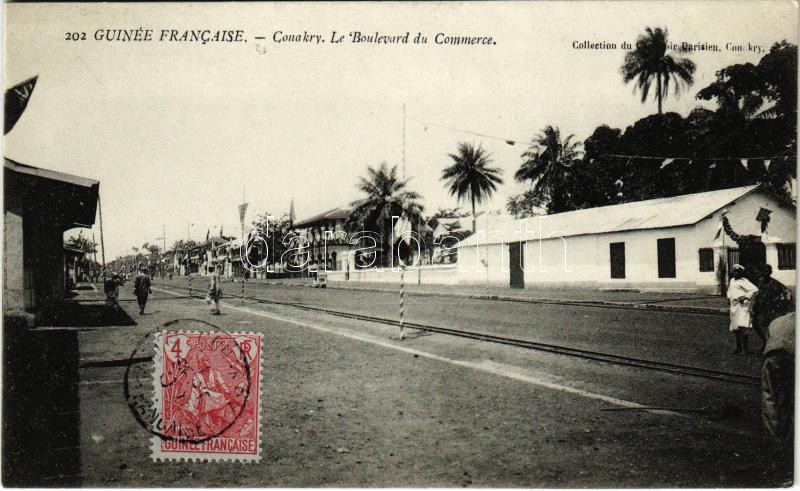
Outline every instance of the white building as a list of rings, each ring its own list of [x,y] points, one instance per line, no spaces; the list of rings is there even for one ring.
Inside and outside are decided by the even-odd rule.
[[[719,292],[719,281],[727,281],[727,271],[732,264],[771,264],[774,277],[790,287],[795,287],[795,260],[796,210],[793,204],[781,200],[755,186],[737,188],[581,210],[519,220],[508,217],[488,216],[477,220],[477,232],[456,245],[458,252],[458,263],[411,267],[405,270],[405,281],[420,284],[471,284],[513,287],[560,287],[594,289],[620,289]],[[348,275],[337,273],[329,274],[328,281],[385,282],[400,282],[400,269],[388,267],[352,272]],[[741,236],[752,236],[754,246],[742,251],[737,243],[721,229],[721,217],[724,212],[733,232]],[[762,233],[763,215],[769,215],[766,231]]]
[[[302,262],[315,269],[338,270],[348,269],[347,259],[351,246],[346,230],[345,224],[350,210],[343,207],[338,207],[297,222],[293,224],[293,231],[305,239],[300,245],[306,257]]]
[[[718,292],[718,280],[726,276],[718,268],[728,268],[732,263],[765,262],[773,266],[773,277],[788,285],[795,286],[795,256],[796,208],[756,186],[742,187],[575,211],[519,220],[498,220],[489,223],[488,231],[480,221],[478,233],[457,244],[459,255],[456,283],[487,283],[522,288],[526,286],[561,286],[591,288],[620,288]],[[723,231],[719,234],[723,212],[736,234],[757,236],[763,246],[760,257],[739,257],[739,245]],[[756,219],[769,214],[766,231],[762,233],[762,222]]]

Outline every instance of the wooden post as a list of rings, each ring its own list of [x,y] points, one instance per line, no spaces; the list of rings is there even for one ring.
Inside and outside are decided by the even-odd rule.
[[[105,285],[106,280],[107,276],[105,258],[105,257],[103,226],[102,211],[100,195],[98,185],[98,207],[100,226],[101,240],[101,244],[102,252],[101,256],[103,264],[102,271],[103,269],[103,284]]]
[[[401,265],[400,295],[400,319],[399,323],[400,329],[400,340],[404,340],[404,281],[405,265]]]

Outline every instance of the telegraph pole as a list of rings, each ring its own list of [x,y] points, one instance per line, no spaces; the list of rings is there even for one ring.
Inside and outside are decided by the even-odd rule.
[[[102,266],[103,276],[103,284],[105,284],[106,278],[106,271],[105,254],[104,241],[103,226],[102,211],[100,194],[98,188],[98,209],[100,225],[101,240],[102,256],[102,260],[103,268]]]
[[[405,102],[402,107],[403,118],[402,131],[402,171],[403,181],[407,180],[406,179],[406,107]]]

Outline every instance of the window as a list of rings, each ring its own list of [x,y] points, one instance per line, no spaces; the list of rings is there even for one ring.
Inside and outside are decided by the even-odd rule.
[[[625,279],[625,242],[618,242],[616,243],[610,243],[610,271],[612,279]]]
[[[796,243],[788,243],[786,244],[777,244],[778,262],[778,269],[783,270],[796,270]]]
[[[715,270],[714,265],[714,258],[713,249],[709,248],[700,248],[699,251],[699,272],[712,272]]]
[[[675,248],[675,238],[657,239],[658,272],[658,278],[676,278]]]

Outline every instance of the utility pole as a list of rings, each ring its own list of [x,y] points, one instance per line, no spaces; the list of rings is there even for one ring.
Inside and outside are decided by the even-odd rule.
[[[406,179],[406,107],[405,102],[402,107],[403,118],[402,131],[402,173],[403,181],[407,180]]]
[[[93,257],[93,261],[96,266],[97,263],[97,244],[96,244],[94,231],[93,230],[92,237],[92,243]],[[91,268],[94,269],[94,266]]]
[[[102,252],[102,256],[103,269],[102,267],[103,275],[103,284],[105,284],[106,278],[106,269],[105,256],[104,241],[103,226],[102,211],[100,194],[98,188],[98,208],[100,225],[101,241]]]

